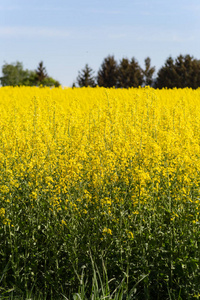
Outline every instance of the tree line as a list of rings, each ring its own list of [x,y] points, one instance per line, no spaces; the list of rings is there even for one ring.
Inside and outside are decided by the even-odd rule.
[[[150,86],[156,88],[180,88],[189,87],[195,89],[200,87],[200,60],[194,58],[194,57],[187,54],[186,56],[180,55],[174,60],[170,55],[166,60],[163,66],[158,71],[157,75],[155,75],[155,66],[151,66],[151,60],[148,56],[144,61],[144,68],[141,68],[138,62],[134,57],[131,59],[123,58],[118,62],[116,61],[114,56],[108,55],[103,61],[98,71],[96,77],[94,71],[88,64],[79,72],[75,82],[73,83],[72,87],[93,87],[97,86],[110,88],[108,87],[124,88],[144,86]],[[36,70],[32,71],[23,69],[23,65],[20,61],[13,64],[9,64],[5,63],[2,68],[2,73],[3,75],[0,79],[2,86],[18,86],[22,85],[27,86],[60,86],[59,82],[48,75],[45,67],[41,60]]]
[[[37,69],[33,71],[26,69],[25,71],[22,63],[17,61],[16,63],[12,63],[12,64],[5,63],[2,67],[2,72],[3,76],[0,79],[2,87],[3,86],[41,86],[39,85],[46,86],[56,86],[56,87],[60,86],[60,82],[56,80],[49,76],[48,75],[45,67],[44,66],[43,61],[41,61],[38,65]]]
[[[97,85],[105,87],[128,88],[130,87],[149,86],[156,88],[180,88],[189,87],[195,89],[200,87],[200,60],[198,60],[189,55],[179,55],[175,60],[171,56],[167,58],[164,65],[159,70],[156,77],[154,77],[155,73],[155,66],[151,66],[151,60],[148,56],[144,62],[145,67],[142,69],[137,61],[134,57],[130,60],[126,58],[122,58],[118,64],[114,57],[115,56],[108,56],[103,61],[96,76],[94,76],[94,71],[86,64],[84,68],[79,72],[74,86],[78,85],[79,87],[88,86],[93,87]]]

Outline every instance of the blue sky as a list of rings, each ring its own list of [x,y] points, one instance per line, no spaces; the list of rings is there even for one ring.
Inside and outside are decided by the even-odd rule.
[[[156,72],[170,55],[175,58],[180,54],[189,54],[200,60],[200,0],[170,0],[166,1],[150,0],[76,0],[34,0],[30,1],[24,0],[0,0],[0,69],[4,62],[11,63],[18,61],[22,62],[25,69],[35,70],[42,59],[49,75],[60,81],[63,86],[71,86],[79,72],[87,62],[96,74],[103,60],[107,55],[114,55],[118,62],[124,57],[137,59],[142,68],[144,65],[144,60],[148,55],[151,59],[152,65],[156,66]]]

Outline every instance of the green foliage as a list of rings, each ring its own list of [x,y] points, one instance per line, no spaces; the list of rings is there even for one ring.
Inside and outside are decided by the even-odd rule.
[[[47,76],[46,70],[44,66],[43,67],[43,62],[40,62],[38,67],[36,71],[24,70],[23,68],[23,64],[20,62],[15,62],[17,63],[9,64],[5,63],[2,68],[2,72],[3,76],[0,78],[2,86],[41,86],[39,85],[48,86],[53,86],[57,87],[61,84],[56,80],[51,77]]]
[[[52,210],[49,202],[50,192],[41,193],[34,203],[29,200],[34,186],[30,189],[28,183],[33,179],[27,175],[26,182],[22,182],[18,189],[12,191],[7,218],[12,219],[12,225],[3,225],[0,230],[0,241],[1,253],[0,257],[1,273],[1,295],[22,295],[33,289],[33,295],[40,294],[46,295],[43,299],[62,299],[61,294],[71,299],[86,299],[104,299],[113,293],[113,298],[107,299],[135,299],[139,300],[158,299],[168,299],[168,294],[173,299],[193,299],[192,295],[198,294],[199,290],[200,270],[200,250],[199,225],[191,222],[187,217],[196,213],[195,208],[186,203],[178,220],[172,221],[172,211],[167,209],[169,199],[167,198],[168,190],[163,197],[163,202],[157,201],[153,189],[149,188],[149,193],[153,199],[146,205],[138,208],[139,215],[132,215],[133,205],[131,199],[130,189],[133,188],[130,177],[129,185],[121,186],[120,183],[112,187],[105,184],[106,189],[111,189],[118,188],[125,197],[124,204],[117,205],[113,203],[116,215],[111,217],[101,208],[97,208],[93,197],[87,214],[76,215],[72,207],[67,212],[64,208],[66,201],[64,193],[62,197],[63,210]],[[81,191],[71,191],[71,201],[78,205],[77,199]],[[107,225],[113,233],[102,236],[102,229]],[[94,188],[83,182],[79,184],[86,187],[92,196]],[[126,235],[127,230],[131,230],[134,234],[133,239]],[[77,211],[83,211],[82,202]],[[179,208],[173,205],[173,214]],[[114,222],[120,215],[120,220],[118,224]],[[64,220],[65,224],[60,223]]]
[[[134,57],[133,57],[130,62],[130,72],[129,70],[130,74],[130,79],[131,87],[138,87],[142,85],[143,83],[143,77],[142,70],[138,63],[135,59]]]
[[[142,70],[138,63],[133,57],[131,61],[130,62],[127,58],[123,58],[120,62],[118,69],[118,87],[122,88],[137,87],[141,86],[143,82],[143,77]]]
[[[156,81],[156,87],[160,88],[165,87],[172,88],[176,86],[175,82],[176,80],[176,71],[174,65],[174,61],[172,57],[169,57],[166,61],[164,67],[163,67],[159,70],[158,75]]]
[[[97,79],[98,86],[109,87],[107,88],[117,86],[118,74],[118,66],[114,56],[109,56],[104,59],[100,68],[98,72]]]
[[[9,64],[5,63],[2,68],[2,72],[3,76],[0,78],[2,86],[9,86],[7,85],[14,86],[23,85],[27,78],[28,79],[30,76],[30,72],[27,70],[23,70],[23,66],[21,62],[17,62],[13,64]]]
[[[95,87],[96,85],[95,81],[94,72],[88,65],[87,63],[84,68],[84,69],[81,70],[78,75],[77,80],[79,87],[86,87],[90,86],[91,87]]]
[[[46,69],[43,65],[43,64],[42,60],[39,64],[37,69],[36,70],[37,81],[40,83],[42,83],[48,76],[46,70]]]
[[[127,58],[123,58],[120,62],[119,64],[118,71],[118,87],[127,88],[131,86],[130,77],[130,64],[128,59]]]
[[[143,85],[154,86],[157,88],[164,88],[162,87],[171,88],[182,88],[189,87],[195,89],[200,87],[200,60],[196,59],[189,55],[179,55],[175,60],[171,56],[166,59],[164,66],[162,66],[158,72],[156,80],[152,78],[155,72],[155,67],[151,67],[151,60],[148,56],[145,60],[145,67],[143,71],[134,57],[130,60],[124,57],[118,64],[114,57],[109,55],[103,61],[96,77],[94,75],[94,71],[86,64],[84,68],[79,72],[76,80],[79,87],[87,86],[94,87],[98,84],[99,86],[106,87],[116,87],[121,88],[138,87]],[[2,72],[3,76],[0,79],[2,86],[18,86],[22,85],[27,86],[53,86],[57,87],[61,85],[59,82],[51,77],[49,77],[42,61],[39,64],[35,71],[28,70],[24,70],[22,63],[17,61],[18,62],[10,64],[5,63],[2,68]],[[73,83],[73,87],[75,87],[76,83]]]
[[[144,85],[147,86],[152,86],[153,84],[153,75],[155,72],[155,67],[151,67],[151,60],[148,56],[145,60],[145,69],[143,71],[144,81]]]
[[[47,77],[41,81],[40,84],[44,86],[49,86],[49,87],[53,86],[58,87],[60,86],[60,83],[56,80],[51,77]]]
[[[200,60],[194,59],[192,56],[188,55],[184,55],[186,56],[179,55],[174,61],[172,57],[170,57],[166,60],[165,64],[159,71],[157,76],[156,85],[157,88],[164,88],[162,87],[173,88],[175,87],[180,88],[189,87],[195,89],[199,87],[200,85]]]
[[[97,81],[99,86],[109,87],[113,87],[113,86],[121,88],[136,87],[138,87],[142,85],[143,81],[143,77],[142,70],[139,65],[137,61],[133,57],[130,62],[128,59],[124,58],[120,61],[119,66],[118,65],[114,58],[114,56],[107,56],[109,57],[105,58],[98,72]]]
[[[28,71],[28,76],[25,77],[22,84],[19,85],[28,86],[36,86],[37,84],[37,80],[36,73],[33,71]]]

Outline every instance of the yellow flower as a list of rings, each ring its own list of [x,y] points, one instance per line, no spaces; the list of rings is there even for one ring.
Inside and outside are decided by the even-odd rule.
[[[62,218],[61,224],[67,226],[67,224]]]
[[[103,230],[103,234],[107,234],[112,235],[112,230],[108,228],[104,228]]]
[[[129,239],[134,239],[134,236],[132,232],[131,231],[127,231],[127,235]]]
[[[5,216],[5,210],[6,209],[2,208],[0,210],[0,216],[3,217]]]

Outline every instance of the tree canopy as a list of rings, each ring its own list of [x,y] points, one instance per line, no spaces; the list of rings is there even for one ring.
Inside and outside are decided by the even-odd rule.
[[[92,87],[96,86],[95,78],[94,76],[94,72],[88,65],[87,63],[84,68],[80,71],[79,71],[78,75],[77,80],[79,87],[88,87],[88,86]]]
[[[23,65],[22,63],[17,61],[16,63],[11,64],[5,63],[2,68],[2,72],[3,76],[0,78],[2,86],[6,86],[8,85],[12,86],[23,85],[30,76],[31,75],[29,71],[23,69]]]
[[[77,85],[80,87],[95,87],[96,85],[108,88],[112,87],[121,88],[126,88],[142,86],[151,86],[157,88],[183,88],[187,87],[195,89],[200,87],[200,60],[193,57],[188,54],[186,55],[178,55],[175,59],[170,56],[165,61],[163,66],[159,69],[157,74],[155,77],[155,67],[151,65],[151,61],[150,57],[145,58],[144,63],[144,68],[141,68],[137,60],[133,56],[130,60],[127,58],[122,58],[118,63],[113,55],[108,55],[103,61],[98,71],[96,77],[94,71],[88,64],[79,72],[75,82],[73,83],[73,87]],[[60,86],[60,82],[49,76],[44,65],[43,61],[40,61],[36,69],[32,70],[24,69],[22,62],[16,61],[18,62],[7,64],[9,63],[4,63],[2,67],[2,77],[0,77],[1,86],[18,86],[22,85],[27,86]]]
[[[158,73],[156,81],[156,87],[159,88],[167,87],[168,88],[175,88],[173,87],[182,88],[189,87],[195,89],[199,87],[200,87],[200,60],[194,59],[192,56],[188,55],[182,56],[184,55],[180,55],[174,60],[171,56],[167,58],[167,59],[164,66],[158,71]]]
[[[46,69],[43,64],[43,61],[41,61],[38,66],[35,72],[36,72],[36,75],[38,82],[42,83],[48,76],[46,70]]]
[[[40,62],[36,71],[26,70],[23,69],[23,65],[22,63],[17,61],[16,63],[10,63],[12,64],[5,63],[2,67],[2,72],[3,76],[0,79],[2,86],[37,86],[41,85],[46,86],[59,86],[60,84],[59,82],[51,77],[48,76],[45,67],[43,66],[43,62]]]
[[[150,57],[147,57],[145,60],[145,69],[141,72],[143,72],[143,82],[145,86],[152,86],[153,82],[153,75],[155,72],[155,67],[151,67],[151,61]]]
[[[135,58],[133,57],[130,62],[130,77],[131,87],[137,87],[142,86],[143,82],[143,77],[142,70]]]
[[[120,62],[118,69],[118,87],[122,88],[137,87],[142,85],[143,83],[143,75],[142,70],[135,58],[133,57],[130,62],[127,58],[123,58]]]
[[[130,87],[130,64],[128,59],[123,57],[119,64],[118,71],[118,82],[117,87],[127,88]]]
[[[97,78],[97,82],[99,86],[108,87],[112,87],[117,86],[118,72],[118,67],[117,62],[114,57],[115,56],[109,56],[104,59],[98,72]]]

